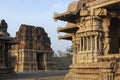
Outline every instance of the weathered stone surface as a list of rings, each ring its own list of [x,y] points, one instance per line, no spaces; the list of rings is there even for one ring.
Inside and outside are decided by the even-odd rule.
[[[18,44],[14,46],[13,46],[12,50],[12,54],[16,56],[15,72],[16,71],[34,71],[39,69],[41,70],[45,70],[49,69],[54,68],[53,65],[54,67],[54,62],[53,60],[48,61],[48,58],[51,58],[52,59],[53,55],[53,51],[51,47],[50,37],[49,39],[48,35],[42,27],[37,27],[29,25],[22,24],[20,27],[18,32],[16,32],[16,35],[15,39],[19,41],[21,43],[19,44]]]
[[[120,45],[120,34],[119,36],[120,30],[120,5],[120,0],[89,0],[86,2],[83,1],[83,0],[79,0],[78,3],[81,2],[80,4],[83,6],[74,6],[70,4],[69,7],[69,9],[73,9],[74,11],[70,13],[68,11],[64,13],[55,15],[54,18],[54,19],[66,21],[69,23],[70,22],[76,24],[76,25],[79,29],[74,32],[71,33],[72,36],[70,37],[73,39],[68,39],[71,40],[72,40],[72,44],[74,51],[72,63],[73,64],[69,67],[71,68],[69,72],[65,77],[65,80],[115,80],[120,79],[119,77],[120,73],[119,69],[120,69]],[[61,28],[61,32],[69,33],[70,29],[69,31],[70,28]],[[62,36],[61,39],[65,39],[68,40],[67,36]],[[78,14],[74,14],[72,13],[76,13],[77,10]]]
[[[8,29],[7,22],[6,24],[5,20],[1,20],[0,27],[0,74],[3,73],[13,72],[14,70],[13,71],[14,66],[11,65],[15,63],[13,63],[15,58],[16,57],[13,57],[9,51],[10,50],[12,45],[18,43],[11,37],[10,36],[8,32],[7,31],[7,27]]]
[[[7,34],[8,36],[9,34],[7,31],[8,26],[4,19],[2,19],[0,25],[0,31],[1,31]]]

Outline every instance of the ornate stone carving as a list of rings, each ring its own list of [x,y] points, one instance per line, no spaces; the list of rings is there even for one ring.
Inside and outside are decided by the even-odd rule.
[[[29,71],[34,71],[40,69],[46,70],[52,68],[50,67],[54,66],[54,62],[53,60],[49,61],[48,62],[48,58],[51,58],[52,60],[53,55],[53,51],[51,47],[51,42],[49,37],[48,36],[48,35],[42,27],[37,27],[29,25],[22,24],[20,27],[19,31],[16,34],[16,40],[20,41],[20,44],[18,44],[14,46],[13,45],[12,52],[14,55],[15,53],[14,54],[15,50],[17,55],[16,56],[18,59],[16,64],[14,65],[16,65],[15,70],[19,72],[20,71],[28,70]],[[20,64],[17,63],[20,62]]]
[[[71,13],[65,14],[64,13],[58,16],[55,18],[65,21],[72,22],[78,26],[76,27],[80,28],[75,32],[71,35],[73,35],[72,39],[73,47],[74,45],[75,54],[73,54],[73,64],[69,67],[71,68],[69,72],[65,77],[65,80],[115,80],[120,79],[119,77],[120,73],[119,69],[120,57],[119,50],[118,50],[120,47],[120,35],[119,37],[120,30],[119,25],[120,27],[120,21],[118,17],[117,17],[119,13],[120,7],[117,6],[120,5],[120,0],[87,0],[87,2],[85,2],[82,0],[78,0],[82,3],[78,14],[74,15],[70,14]],[[94,71],[96,68],[96,72]],[[66,33],[68,33],[67,30]],[[83,4],[82,1],[84,2]],[[113,58],[115,57],[116,59]],[[94,74],[94,78],[93,76]]]
[[[109,30],[110,31],[109,29],[110,25],[110,18],[107,18],[103,19],[103,25],[102,23],[103,27],[104,35],[104,39],[103,43],[104,45],[103,50],[104,48],[104,54],[108,54],[109,53],[110,45]]]
[[[111,73],[106,72],[102,73],[100,77],[101,77],[101,80],[114,80],[114,74],[112,73]]]

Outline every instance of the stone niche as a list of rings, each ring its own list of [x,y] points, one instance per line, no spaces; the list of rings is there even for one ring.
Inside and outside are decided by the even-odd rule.
[[[65,80],[120,80],[120,70],[119,72],[120,66],[120,0],[78,0],[74,2],[73,2],[69,5],[68,9],[73,9],[60,14],[58,14],[58,13],[54,15],[54,19],[55,21],[58,20],[66,21],[69,23],[75,24],[74,25],[70,27],[67,25],[63,28],[59,28],[58,31],[61,32],[66,32],[64,33],[71,35],[69,36],[65,36],[67,35],[61,36],[60,35],[59,39],[71,40],[74,51],[72,62],[70,69],[68,73],[65,77]]]
[[[22,24],[19,29],[20,30],[16,32],[16,37],[14,38],[20,42],[20,43],[16,45],[13,46],[11,52],[12,54],[16,56],[16,62],[14,70],[17,72],[29,71],[44,70],[50,70],[55,69],[54,61],[53,56],[54,53],[51,47],[51,43],[50,38],[49,38],[47,33],[45,32],[44,28],[40,27],[38,27],[30,25]]]

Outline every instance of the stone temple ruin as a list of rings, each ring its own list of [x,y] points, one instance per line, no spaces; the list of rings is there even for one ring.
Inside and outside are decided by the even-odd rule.
[[[13,46],[11,51],[12,55],[14,55],[16,58],[16,62],[14,70],[17,72],[30,71],[42,70],[46,70],[55,69],[53,58],[53,53],[54,53],[51,47],[51,44],[50,39],[45,31],[42,27],[37,27],[29,25],[23,24],[22,24],[19,29],[20,30],[16,32],[16,36],[15,38],[18,42],[19,40],[19,44],[17,44]]]
[[[67,11],[61,14],[55,13],[54,18],[55,22],[57,20],[67,21],[69,23],[65,26],[67,27],[60,27],[56,30],[58,30],[58,32],[63,32],[67,33],[63,36],[59,36],[59,39],[62,39],[71,40],[74,51],[72,63],[70,67],[70,69],[68,73],[65,77],[65,80],[120,80],[120,0],[78,0],[76,1],[71,3],[69,6]]]
[[[11,66],[15,63],[13,62],[15,59],[16,58],[9,53],[11,48],[12,48],[12,45],[19,43],[16,41],[15,40],[12,36],[11,38],[10,35],[7,31],[8,26],[6,22],[4,21],[6,20],[1,20],[0,27],[0,75],[2,73],[6,73],[13,72],[14,66]]]
[[[5,20],[1,20],[0,27],[0,74],[7,73],[19,72],[28,71],[45,70],[51,70],[56,69],[55,62],[53,56],[54,52],[51,47],[51,43],[50,38],[49,38],[47,33],[45,32],[44,28],[40,27],[37,27],[29,25],[22,24],[20,27],[18,32],[16,32],[16,37],[10,37],[10,35],[7,31],[8,26]]]

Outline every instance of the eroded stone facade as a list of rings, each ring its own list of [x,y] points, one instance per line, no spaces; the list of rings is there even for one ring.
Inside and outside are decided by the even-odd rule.
[[[120,66],[120,0],[79,0],[74,2],[73,2],[69,5],[68,10],[64,13],[60,13],[62,14],[55,13],[54,18],[56,20],[60,20],[67,21],[69,25],[65,25],[67,26],[63,28],[58,28],[58,32],[64,32],[67,34],[63,36],[59,36],[59,39],[62,39],[71,40],[74,51],[72,63],[70,67],[71,68],[69,72],[65,77],[65,80],[120,80],[120,70],[119,72]]]
[[[20,27],[18,32],[16,32],[16,37],[14,38],[20,42],[20,43],[14,46],[13,46],[12,50],[12,54],[16,56],[16,60],[15,69],[13,69],[17,72],[30,71],[43,70],[54,69],[55,65],[54,64],[53,58],[51,57],[53,57],[53,53],[54,53],[51,47],[50,37],[49,39],[48,35],[42,27],[37,27],[29,25],[24,24],[23,23]]]
[[[13,37],[10,37],[9,33],[7,31],[8,26],[4,19],[2,21],[1,19],[0,26],[0,74],[9,73],[10,72],[14,72],[13,68],[14,70],[14,62],[15,58],[10,52],[11,46],[18,43],[19,42],[15,41]]]

